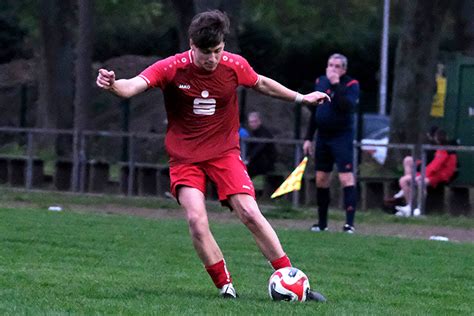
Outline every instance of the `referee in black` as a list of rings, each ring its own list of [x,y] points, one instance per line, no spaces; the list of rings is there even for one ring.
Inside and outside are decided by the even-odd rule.
[[[354,220],[356,209],[356,193],[352,159],[353,158],[354,121],[353,114],[359,99],[360,89],[358,81],[352,78],[346,74],[348,61],[344,55],[334,54],[329,57],[326,70],[326,75],[317,78],[315,84],[315,90],[327,93],[331,97],[331,101],[327,101],[322,105],[315,107],[311,107],[311,117],[308,127],[303,147],[305,155],[312,154],[314,134],[318,130],[316,138],[315,156],[317,199],[319,222],[311,227],[311,231],[318,232],[328,230],[328,208],[330,201],[330,176],[335,163],[339,174],[340,182],[343,188],[344,200],[344,207],[346,214],[346,221],[342,231],[349,233],[354,233]]]

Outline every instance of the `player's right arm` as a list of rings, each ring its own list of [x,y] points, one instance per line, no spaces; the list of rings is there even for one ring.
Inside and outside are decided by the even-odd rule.
[[[129,98],[134,96],[144,91],[148,88],[147,82],[142,78],[138,76],[134,77],[130,79],[124,79],[116,80],[114,71],[109,71],[105,69],[99,69],[97,78],[96,83],[102,89],[110,91],[119,96],[125,98]]]

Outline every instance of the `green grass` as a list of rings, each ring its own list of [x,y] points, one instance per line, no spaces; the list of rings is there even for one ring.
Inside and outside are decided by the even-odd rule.
[[[241,225],[212,223],[212,229],[223,250],[240,297],[236,302],[217,298],[217,292],[194,252],[188,234],[186,223],[182,220],[151,220],[137,217],[42,211],[34,207],[12,209],[3,207],[0,211],[0,314],[123,314],[127,315],[170,314],[177,315],[229,314],[302,315],[327,314],[334,315],[407,314],[446,315],[473,314],[474,278],[474,244],[349,235],[340,233],[316,234],[304,231],[278,230],[281,240],[294,265],[308,274],[312,287],[324,293],[329,299],[328,304],[272,302],[268,297],[266,288],[271,269],[256,247],[248,231]]]

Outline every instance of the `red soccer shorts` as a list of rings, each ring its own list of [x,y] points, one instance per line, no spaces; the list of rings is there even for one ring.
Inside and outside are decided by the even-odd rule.
[[[179,200],[177,193],[177,189],[181,186],[186,186],[195,188],[206,194],[206,187],[208,178],[213,181],[217,188],[218,197],[221,202],[225,202],[230,195],[239,194],[248,194],[255,198],[255,192],[253,184],[247,172],[246,167],[237,153],[228,153],[221,157],[197,163],[181,164],[175,164],[170,167],[171,191],[174,196]]]

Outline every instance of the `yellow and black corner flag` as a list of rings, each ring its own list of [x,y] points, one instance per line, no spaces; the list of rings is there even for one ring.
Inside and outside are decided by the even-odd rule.
[[[296,168],[280,186],[271,196],[272,199],[276,197],[280,196],[293,191],[300,190],[302,178],[305,170],[308,158],[306,157],[305,157]]]

